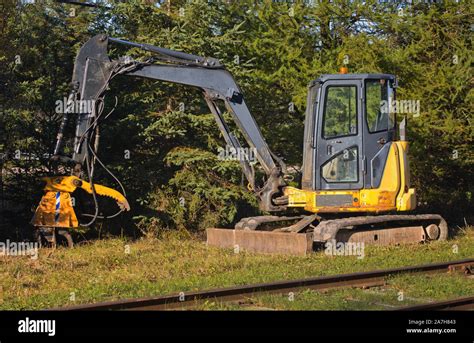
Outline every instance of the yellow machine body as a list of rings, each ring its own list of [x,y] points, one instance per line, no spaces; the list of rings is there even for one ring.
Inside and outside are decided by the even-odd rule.
[[[410,179],[407,154],[408,144],[406,141],[394,141],[391,145],[381,182],[379,187],[374,189],[346,190],[334,190],[314,191],[302,190],[292,187],[286,187],[283,192],[289,199],[288,207],[302,207],[309,212],[318,213],[351,212],[370,212],[374,213],[394,211],[406,211],[413,210],[416,206],[416,198],[415,189],[410,187]],[[352,203],[346,204],[342,206],[322,206],[318,204],[318,197],[323,196],[339,196],[342,195],[352,195]]]

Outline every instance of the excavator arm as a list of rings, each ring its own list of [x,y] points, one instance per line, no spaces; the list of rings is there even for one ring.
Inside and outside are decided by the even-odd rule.
[[[103,105],[102,98],[111,80],[117,75],[125,75],[146,78],[192,86],[201,89],[205,100],[210,109],[227,144],[236,149],[242,148],[240,142],[230,130],[218,105],[218,101],[222,101],[248,144],[253,150],[266,176],[265,180],[258,182],[255,178],[254,167],[247,158],[240,159],[240,164],[251,189],[255,192],[259,200],[261,209],[267,211],[279,211],[286,208],[274,202],[274,198],[282,194],[282,189],[286,184],[283,177],[286,172],[286,168],[283,162],[271,152],[256,122],[245,103],[242,92],[232,76],[216,59],[197,56],[150,45],[135,43],[109,37],[101,34],[92,38],[82,46],[76,58],[74,69],[71,92],[67,101],[90,101],[92,110],[77,114],[73,157],[69,158],[62,156],[63,134],[72,111],[65,112],[57,139],[54,158],[75,163],[74,175],[79,176],[85,166],[90,180],[97,151],[99,124],[104,120],[101,111]],[[145,61],[138,61],[126,56],[115,59],[110,59],[107,52],[109,43],[133,46],[153,53],[154,57]]]

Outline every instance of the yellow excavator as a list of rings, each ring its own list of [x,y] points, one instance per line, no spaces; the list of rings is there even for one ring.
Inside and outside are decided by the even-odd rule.
[[[395,111],[391,106],[396,97],[397,79],[391,74],[349,74],[344,69],[340,74],[324,74],[308,85],[303,150],[302,174],[299,188],[287,185],[290,176],[283,161],[271,151],[247,106],[242,92],[233,77],[217,59],[198,56],[154,46],[126,41],[101,34],[93,37],[83,45],[76,57],[71,89],[52,158],[70,166],[71,174],[46,178],[45,192],[32,221],[40,237],[55,241],[55,234],[64,235],[71,246],[70,231],[80,226],[89,225],[99,218],[97,196],[110,196],[119,204],[119,213],[130,209],[122,186],[122,193],[94,183],[94,167],[97,161],[108,171],[97,155],[99,140],[99,125],[109,117],[103,114],[104,102],[103,98],[109,84],[116,75],[145,78],[181,84],[199,88],[228,146],[242,153],[239,162],[247,180],[249,190],[256,194],[261,210],[273,214],[241,219],[233,229],[208,228],[208,244],[254,251],[300,253],[310,251],[314,245],[330,241],[359,242],[383,245],[446,239],[448,234],[447,222],[437,214],[418,215],[410,213],[416,206],[415,188],[411,188],[406,135],[406,117],[397,125]],[[92,195],[95,203],[95,212],[87,223],[80,223],[71,202],[71,193],[79,187]],[[109,44],[119,44],[139,48],[151,53],[152,57],[140,61],[127,55],[112,60],[107,53]],[[258,161],[258,165],[253,164],[234,133],[230,129],[220,106],[222,102]],[[62,154],[65,129],[71,115],[75,116],[76,125],[73,156],[69,157]],[[76,111],[76,101],[91,103],[87,110]],[[265,177],[257,179],[256,169]]]

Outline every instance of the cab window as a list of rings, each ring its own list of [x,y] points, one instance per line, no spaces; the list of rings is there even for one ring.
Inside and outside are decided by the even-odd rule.
[[[353,135],[357,134],[357,86],[328,86],[326,92],[323,122],[323,138],[329,138]]]

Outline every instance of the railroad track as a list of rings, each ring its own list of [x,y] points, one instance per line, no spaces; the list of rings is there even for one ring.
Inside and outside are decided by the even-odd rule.
[[[423,273],[462,272],[467,274],[473,272],[474,259],[459,260],[441,263],[395,268],[365,272],[352,273],[284,281],[247,285],[181,293],[155,297],[122,300],[72,306],[53,309],[58,310],[78,311],[83,310],[151,310],[182,309],[195,307],[199,304],[208,301],[217,301],[222,302],[241,301],[253,296],[267,293],[277,293],[281,294],[300,291],[305,289],[318,290],[325,290],[348,287],[368,288],[385,284],[385,279],[390,276],[407,273]]]
[[[474,310],[474,296],[470,297],[466,297],[448,300],[446,301],[441,301],[423,304],[401,307],[394,310],[398,311],[418,311],[441,310]]]

